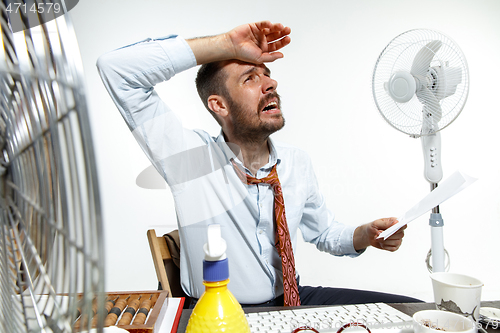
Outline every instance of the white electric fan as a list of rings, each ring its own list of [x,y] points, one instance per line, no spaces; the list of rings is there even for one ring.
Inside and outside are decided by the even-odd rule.
[[[456,43],[446,36],[438,32],[424,29],[414,29],[401,34],[392,40],[381,53],[376,63],[372,80],[372,90],[374,99],[378,109],[384,118],[391,126],[413,138],[421,138],[424,157],[424,176],[431,185],[431,191],[436,188],[443,175],[441,160],[441,144],[440,131],[454,121],[462,110],[467,98],[469,86],[468,68],[465,57]],[[445,264],[446,251],[443,242],[443,220],[438,206],[433,209],[430,217],[431,233],[431,249],[427,257],[427,266],[430,271],[437,272],[446,270],[450,263]],[[432,256],[432,266],[428,261]]]
[[[44,24],[34,24],[34,20],[40,17],[29,11],[33,2],[18,0],[19,7],[13,7],[13,1],[0,1],[0,265],[0,332],[12,333],[25,332],[73,332],[90,329],[94,312],[102,313],[104,288],[102,231],[96,172],[83,84],[83,78],[79,52],[72,26],[67,14]],[[63,8],[64,0],[47,1],[47,8]],[[13,20],[26,27],[13,33]],[[41,9],[44,2],[36,1]]]

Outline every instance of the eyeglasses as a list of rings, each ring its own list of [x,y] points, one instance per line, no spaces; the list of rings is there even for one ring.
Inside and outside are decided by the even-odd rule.
[[[370,329],[363,324],[361,323],[355,322],[351,322],[353,323],[348,323],[342,326],[338,329],[337,333],[341,333],[342,332],[346,329],[350,327],[361,327],[365,329],[370,333],[371,333]],[[293,330],[292,333],[305,332],[312,332],[319,333],[319,332],[316,328],[308,326],[302,326]]]

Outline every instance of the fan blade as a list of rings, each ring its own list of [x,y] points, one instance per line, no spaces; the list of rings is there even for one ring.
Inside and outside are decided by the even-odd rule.
[[[425,76],[430,66],[430,64],[434,56],[439,50],[442,44],[442,42],[438,40],[433,40],[427,44],[419,50],[414,59],[411,70],[411,74],[414,76]]]
[[[439,102],[435,95],[425,86],[417,92],[417,96],[419,100],[423,105],[423,118],[422,135],[431,134],[438,130],[437,126],[442,117],[442,110]]]

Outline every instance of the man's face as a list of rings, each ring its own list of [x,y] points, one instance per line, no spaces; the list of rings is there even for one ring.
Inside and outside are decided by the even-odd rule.
[[[264,139],[284,126],[284,119],[281,111],[280,98],[276,91],[277,86],[277,82],[271,78],[269,69],[263,65],[255,65],[247,63],[234,61],[226,65],[224,69],[228,73],[226,84],[229,95],[228,100],[229,115],[233,128],[233,134],[243,141],[256,141]]]

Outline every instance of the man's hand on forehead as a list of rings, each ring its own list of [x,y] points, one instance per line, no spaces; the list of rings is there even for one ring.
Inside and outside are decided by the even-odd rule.
[[[283,40],[283,38],[289,35],[291,31],[290,27],[286,27],[280,23],[274,23],[274,24],[269,21],[263,21],[254,24],[265,36],[268,44],[268,51],[273,52],[285,46],[290,42],[290,38]]]
[[[268,21],[259,22],[243,25],[235,28],[226,34],[233,45],[234,58],[237,59],[258,64],[266,62],[270,62],[283,57],[283,53],[277,52],[291,42],[290,35],[291,29],[280,23],[272,23]]]
[[[195,56],[198,64],[201,64],[218,61],[235,59],[250,63],[259,64],[270,62],[283,57],[283,54],[279,51],[291,42],[290,34],[292,30],[280,23],[273,23],[269,21],[263,21],[261,22],[246,24],[239,26],[226,33],[214,36],[190,39],[187,41]]]

